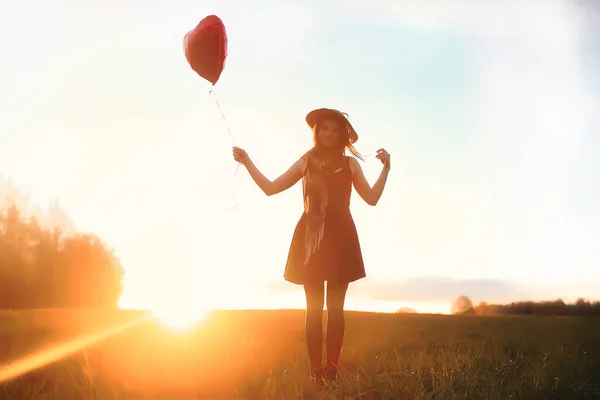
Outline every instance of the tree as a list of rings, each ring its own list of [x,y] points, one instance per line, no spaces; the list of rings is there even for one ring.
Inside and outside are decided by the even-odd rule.
[[[461,295],[451,303],[451,314],[466,314],[475,313],[473,303],[470,298],[464,295]]]
[[[118,260],[96,236],[88,234],[82,234],[66,239],[63,249],[58,253],[66,273],[66,286],[72,289],[66,295],[65,303],[74,306],[95,307],[106,306],[117,307],[119,298],[122,292],[121,282],[123,275],[123,270]]]
[[[122,291],[123,268],[112,250],[95,235],[76,232],[65,213],[55,203],[51,211],[53,215],[45,227],[40,221],[43,217],[38,211],[38,216],[27,215],[29,206],[10,182],[0,188],[0,308],[78,307],[116,307]]]

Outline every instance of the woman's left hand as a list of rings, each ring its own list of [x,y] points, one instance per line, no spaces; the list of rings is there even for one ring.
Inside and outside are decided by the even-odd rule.
[[[376,159],[377,158],[381,161],[385,168],[390,169],[391,165],[390,154],[384,149],[382,148],[377,151]]]

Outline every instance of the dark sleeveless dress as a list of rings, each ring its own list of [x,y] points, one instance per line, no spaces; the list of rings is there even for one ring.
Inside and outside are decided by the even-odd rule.
[[[308,263],[304,266],[305,256],[305,240],[306,216],[303,212],[296,226],[291,242],[284,274],[284,279],[289,282],[297,284],[303,284],[308,282],[321,281],[348,283],[362,278],[366,276],[364,264],[356,227],[349,208],[352,189],[352,180],[348,157],[346,157],[343,169],[324,177],[328,193],[328,204],[326,210],[324,233],[319,249],[311,256]]]

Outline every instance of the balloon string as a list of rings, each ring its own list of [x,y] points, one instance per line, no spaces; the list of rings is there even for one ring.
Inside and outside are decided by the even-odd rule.
[[[241,164],[239,162],[231,178],[231,188],[230,196],[234,203],[234,206],[232,207],[224,208],[227,209],[236,209],[238,208],[238,204],[233,192],[234,192],[233,187],[233,185],[234,179]]]
[[[224,123],[231,140],[234,146],[236,146],[236,144],[222,109],[219,103],[216,95],[214,91],[214,85],[212,85],[208,95],[212,94],[215,100],[217,106],[221,114]],[[233,201],[235,205],[225,209],[237,209],[238,205],[237,201],[233,193],[233,182],[241,164],[239,162],[231,178],[231,184],[232,190],[231,188],[230,196]]]
[[[228,133],[234,146],[236,146],[236,144],[230,129],[228,125],[224,114],[216,95],[214,91],[214,84],[209,93],[209,94],[213,93],[212,94],[215,100],[217,107],[218,107]]]

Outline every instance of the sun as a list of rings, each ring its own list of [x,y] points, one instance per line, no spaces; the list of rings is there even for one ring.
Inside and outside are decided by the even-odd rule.
[[[171,329],[177,331],[186,331],[194,329],[203,323],[210,314],[210,310],[204,309],[197,309],[189,308],[175,307],[173,308],[163,308],[155,310],[153,314],[157,320]]]

